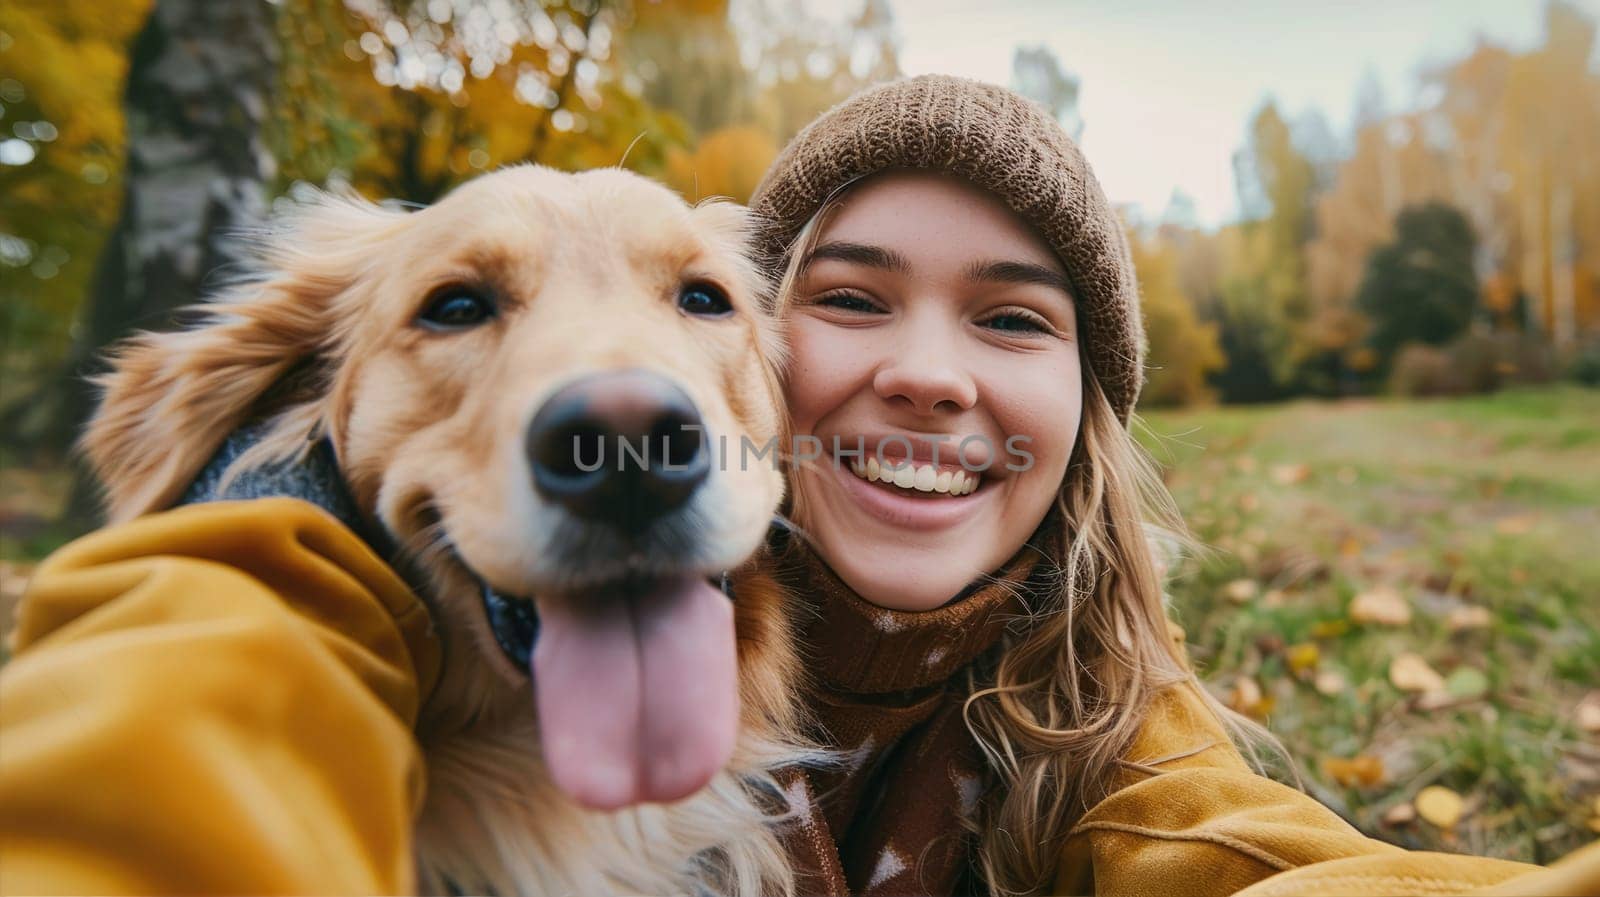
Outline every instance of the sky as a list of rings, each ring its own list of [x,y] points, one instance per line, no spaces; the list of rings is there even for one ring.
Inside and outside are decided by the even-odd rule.
[[[1022,44],[1044,44],[1079,81],[1083,149],[1112,202],[1133,205],[1144,219],[1160,218],[1176,188],[1193,200],[1198,224],[1216,226],[1238,216],[1232,157],[1245,140],[1249,119],[1270,94],[1291,120],[1314,106],[1323,113],[1336,136],[1347,141],[1358,87],[1369,70],[1380,84],[1389,111],[1415,107],[1420,68],[1466,55],[1481,34],[1498,44],[1524,50],[1543,41],[1543,4],[1537,0],[993,0],[889,0],[902,39],[900,64],[907,74],[942,72],[1009,84],[1013,49]],[[819,15],[849,14],[860,9],[860,0],[814,0]],[[1600,18],[1600,0],[1578,0],[1576,6]]]

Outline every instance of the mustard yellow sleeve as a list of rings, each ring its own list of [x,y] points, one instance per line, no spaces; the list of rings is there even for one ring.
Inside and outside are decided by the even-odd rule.
[[[1365,836],[1311,797],[1252,772],[1190,684],[1170,688],[1155,700],[1112,794],[1090,810],[1073,829],[1064,845],[1053,890],[1056,894],[1136,895],[1305,895],[1397,895],[1540,892],[1540,888],[1568,888],[1548,893],[1600,893],[1600,854],[1582,851],[1550,869],[1488,858],[1428,852],[1410,852]]]
[[[39,567],[19,608],[13,658],[0,672],[0,894],[211,893],[402,893],[414,888],[409,832],[424,786],[422,763],[412,732],[420,699],[437,675],[438,654],[425,608],[371,550],[327,513],[294,499],[204,504],[161,513],[91,534],[57,551]]]

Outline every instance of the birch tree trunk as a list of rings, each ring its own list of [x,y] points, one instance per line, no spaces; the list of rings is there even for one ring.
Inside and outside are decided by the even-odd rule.
[[[276,79],[278,55],[274,7],[265,0],[158,0],[131,50],[124,104],[127,121],[125,192],[119,221],[105,245],[63,369],[52,382],[4,415],[10,430],[22,445],[57,456],[70,446],[94,402],[85,378],[98,370],[101,350],[133,329],[159,329],[173,324],[173,310],[200,298],[205,277],[228,258],[225,239],[230,231],[260,221],[276,166],[262,136]]]
[[[1564,361],[1570,356],[1576,342],[1577,328],[1575,301],[1575,266],[1577,258],[1573,221],[1573,197],[1571,188],[1564,181],[1558,181],[1553,188],[1553,195],[1550,203],[1549,244],[1551,270],[1552,340],[1559,357]]]

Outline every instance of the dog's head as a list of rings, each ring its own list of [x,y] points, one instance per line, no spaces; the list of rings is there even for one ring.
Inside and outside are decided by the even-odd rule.
[[[527,165],[478,178],[427,209],[407,214],[356,200],[325,198],[301,207],[263,246],[264,276],[228,290],[194,329],[135,337],[117,352],[83,446],[106,488],[111,519],[127,518],[173,504],[228,433],[248,419],[271,416],[269,433],[236,467],[289,458],[325,437],[358,506],[429,572],[444,627],[470,630],[504,678],[521,675],[493,644],[517,654],[516,610],[536,602],[541,629],[533,658],[545,757],[568,791],[593,807],[680,796],[706,780],[711,756],[730,748],[737,714],[729,607],[704,581],[741,562],[758,546],[784,486],[771,454],[782,428],[775,372],[782,346],[763,303],[764,283],[744,254],[744,210],[726,202],[689,207],[665,188],[618,169],[569,174]]]

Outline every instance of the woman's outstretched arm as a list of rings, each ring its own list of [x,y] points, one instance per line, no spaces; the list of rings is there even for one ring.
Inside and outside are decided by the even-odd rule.
[[[402,893],[414,889],[410,829],[425,786],[420,754],[412,733],[419,703],[437,672],[437,649],[424,606],[369,548],[325,512],[292,498],[194,505],[99,531],[60,549],[39,567],[18,612],[12,659],[0,672],[0,893]]]
[[[1365,836],[1310,796],[1253,772],[1195,690],[1198,683],[1173,686],[1155,699],[1113,793],[1090,810],[1073,830],[1063,850],[1053,893],[1125,895],[1323,895],[1522,894],[1600,894],[1600,844],[1580,851],[1549,869],[1497,859],[1403,849]]]

